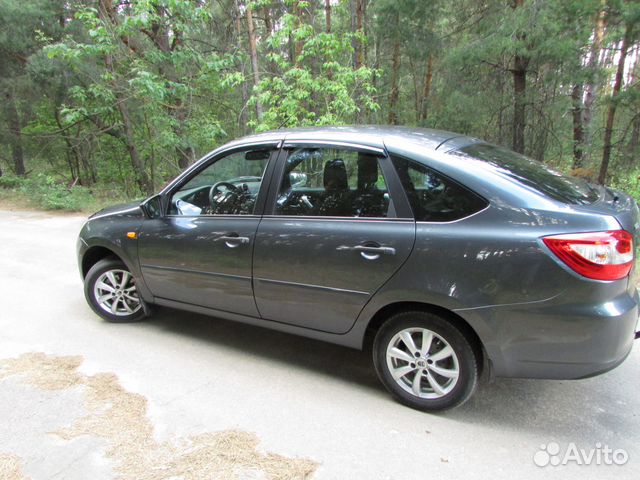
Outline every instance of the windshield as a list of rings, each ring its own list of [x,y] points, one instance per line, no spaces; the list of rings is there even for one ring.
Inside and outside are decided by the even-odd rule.
[[[584,180],[567,176],[560,173],[539,162],[507,149],[488,144],[474,144],[462,148],[454,153],[460,153],[471,158],[483,161],[495,168],[497,172],[525,186],[553,199],[570,204],[590,204],[596,201],[599,197],[598,191],[592,187]]]

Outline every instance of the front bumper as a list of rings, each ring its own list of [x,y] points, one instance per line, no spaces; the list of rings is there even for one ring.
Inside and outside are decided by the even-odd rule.
[[[84,274],[83,261],[84,255],[88,248],[87,244],[81,236],[79,236],[76,242],[76,255],[79,273],[84,283]]]

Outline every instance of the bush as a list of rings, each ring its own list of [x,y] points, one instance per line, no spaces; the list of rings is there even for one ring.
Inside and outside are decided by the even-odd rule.
[[[77,185],[71,186],[64,180],[51,174],[39,174],[34,176],[22,177],[8,176],[0,177],[0,200],[13,204],[45,210],[63,210],[67,211],[92,213],[106,206],[133,200],[124,193],[121,186],[114,184],[98,184],[88,187]]]
[[[88,204],[94,203],[91,193],[87,188],[79,186],[68,187],[50,175],[38,174],[37,176],[26,179],[19,183],[17,190],[28,197],[34,204],[40,208],[47,210],[57,210],[80,211],[86,208]]]
[[[10,175],[6,175],[4,176],[0,176],[0,188],[10,189],[14,189],[21,186],[25,180],[24,178]]]
[[[640,171],[636,170],[628,173],[627,175],[615,178],[615,177],[611,179],[610,185],[614,188],[625,192],[629,194],[634,197],[636,201],[640,202]]]

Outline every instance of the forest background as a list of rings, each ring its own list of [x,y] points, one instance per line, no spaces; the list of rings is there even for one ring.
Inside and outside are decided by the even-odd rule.
[[[119,200],[145,197],[211,149],[243,134],[287,127],[314,125],[393,124],[446,129],[504,145],[566,173],[624,189],[640,198],[640,2],[618,0],[15,0],[0,0],[0,199],[48,209],[88,210]]]

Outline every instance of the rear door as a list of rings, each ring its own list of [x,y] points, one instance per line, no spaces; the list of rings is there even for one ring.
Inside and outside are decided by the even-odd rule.
[[[361,310],[371,297],[405,262],[414,246],[415,224],[407,202],[389,159],[379,149],[297,143],[284,146],[263,219],[260,223],[255,244],[253,278],[256,303],[262,318],[332,333],[345,333],[351,328]]]

